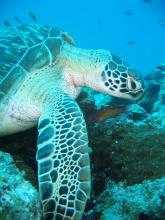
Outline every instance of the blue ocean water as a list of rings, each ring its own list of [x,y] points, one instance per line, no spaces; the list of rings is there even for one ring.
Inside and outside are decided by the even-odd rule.
[[[13,16],[17,16],[22,22],[32,22],[28,15],[28,11],[32,11],[36,16],[38,20],[38,23],[59,26],[71,34],[74,38],[78,46],[80,47],[97,49],[98,48],[108,49],[127,60],[132,65],[140,70],[143,74],[150,72],[152,68],[165,61],[165,0],[154,0],[150,1],[142,0],[85,0],[81,1],[75,0],[21,0],[0,0],[0,26],[3,27],[3,20],[8,20],[13,24],[17,23],[13,20]]]

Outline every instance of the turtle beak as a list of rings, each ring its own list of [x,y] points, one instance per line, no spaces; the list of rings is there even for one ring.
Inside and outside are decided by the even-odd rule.
[[[138,101],[143,98],[144,94],[144,90],[142,88],[141,90],[133,92],[131,92],[128,94],[132,96],[131,97],[135,100],[139,100]]]

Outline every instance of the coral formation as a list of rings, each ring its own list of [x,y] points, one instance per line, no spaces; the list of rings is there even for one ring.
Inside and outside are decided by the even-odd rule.
[[[141,213],[149,215],[153,217],[158,217],[165,220],[165,178],[162,178],[154,181],[145,181],[141,184],[136,184],[132,186],[128,186],[122,182],[117,184],[113,182],[108,183],[105,191],[101,194],[97,200],[97,204],[95,210],[97,212],[102,212],[103,214],[101,220],[111,220],[109,219],[117,220],[138,220]]]
[[[21,215],[21,220],[39,220],[40,218],[40,214],[39,199],[37,190],[32,186],[30,182],[26,181],[24,178],[24,173],[19,171],[14,164],[14,161],[11,156],[7,153],[0,151],[0,220],[19,220]]]

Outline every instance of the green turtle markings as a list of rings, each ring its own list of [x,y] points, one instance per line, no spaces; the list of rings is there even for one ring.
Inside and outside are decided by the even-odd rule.
[[[39,190],[43,211],[44,220],[81,220],[86,204],[87,199],[90,197],[91,181],[90,168],[90,162],[88,148],[88,139],[85,121],[82,113],[76,101],[76,98],[80,92],[82,86],[87,86],[98,91],[114,96],[122,98],[136,100],[143,96],[144,90],[143,81],[140,74],[137,71],[130,69],[129,65],[119,58],[105,50],[89,50],[78,48],[74,45],[74,40],[65,32],[55,27],[43,26],[27,24],[20,24],[22,25],[10,27],[0,30],[0,120],[0,136],[13,134],[30,128],[37,125],[38,127],[37,157],[38,165],[38,176]]]

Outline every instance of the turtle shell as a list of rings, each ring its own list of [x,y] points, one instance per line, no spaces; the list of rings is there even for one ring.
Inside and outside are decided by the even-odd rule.
[[[10,27],[10,28],[0,30],[0,96],[7,94],[13,85],[19,85],[27,75],[27,74],[36,69],[42,68],[43,66],[48,65],[52,63],[56,60],[57,55],[60,53],[60,49],[62,44],[62,30],[54,27],[24,24],[23,25]]]

